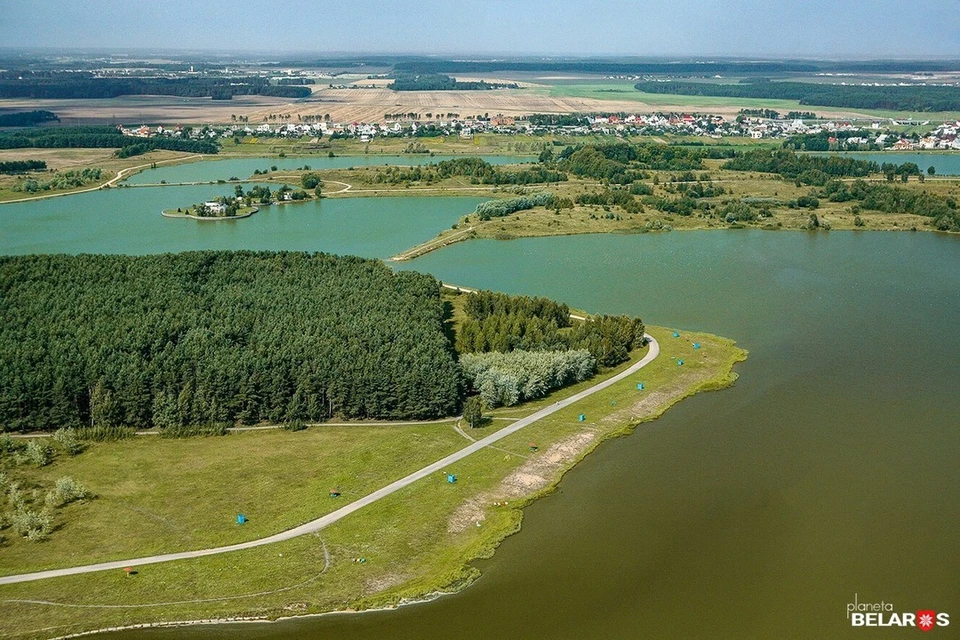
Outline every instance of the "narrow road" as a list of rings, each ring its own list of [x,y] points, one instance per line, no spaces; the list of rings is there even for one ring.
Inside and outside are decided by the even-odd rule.
[[[472,226],[464,230],[423,243],[390,258],[390,261],[404,261],[428,252],[434,250],[434,248],[446,245],[457,241],[474,230]]]
[[[659,344],[652,336],[646,335],[649,345],[649,352],[642,359],[622,372],[569,397],[554,403],[466,447],[326,515],[291,529],[266,537],[232,545],[185,552],[174,553],[53,570],[0,577],[0,584],[9,584],[144,565],[195,558],[254,548],[284,541],[304,535],[316,532],[369,505],[433,474],[444,471],[457,462],[519,431],[524,428],[632,375],[654,360],[659,354]]]

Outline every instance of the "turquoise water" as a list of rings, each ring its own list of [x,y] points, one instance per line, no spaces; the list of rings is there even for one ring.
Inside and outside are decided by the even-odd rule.
[[[143,184],[157,184],[163,181],[170,183],[227,180],[234,177],[243,180],[249,179],[255,170],[265,171],[275,166],[280,170],[291,170],[308,165],[313,169],[340,169],[354,167],[397,165],[409,166],[434,163],[460,156],[432,156],[425,154],[411,154],[398,156],[368,155],[360,156],[264,158],[239,158],[212,160],[169,166],[160,166],[155,169],[147,169],[130,177],[125,182],[132,185]],[[497,165],[530,162],[536,159],[528,156],[480,156],[488,162]]]
[[[163,218],[161,210],[189,205],[232,192],[232,185],[200,185],[109,189],[57,198],[0,206],[0,254],[53,253],[116,253],[141,254],[209,249],[301,250],[386,258],[433,237],[472,210],[481,199],[450,197],[422,198],[344,198],[262,207],[260,212],[242,220],[206,221]]]

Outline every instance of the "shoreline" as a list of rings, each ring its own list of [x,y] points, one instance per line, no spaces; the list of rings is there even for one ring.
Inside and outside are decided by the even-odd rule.
[[[396,610],[403,607],[430,602],[444,596],[462,592],[483,575],[471,564],[477,560],[491,557],[506,538],[521,531],[525,507],[557,490],[564,477],[605,441],[633,434],[640,425],[657,419],[680,401],[701,392],[725,389],[734,385],[739,376],[734,370],[737,364],[746,360],[748,353],[731,340],[710,334],[696,333],[701,340],[714,339],[717,345],[725,347],[722,356],[706,375],[689,380],[674,379],[664,396],[656,398],[648,410],[622,419],[618,412],[605,419],[601,418],[595,437],[586,441],[584,446],[562,461],[542,486],[519,498],[511,498],[509,512],[516,516],[509,527],[491,527],[491,536],[472,549],[455,571],[434,575],[434,579],[445,582],[431,585],[427,574],[427,591],[404,591],[404,585],[397,585],[396,589],[360,597],[340,608],[323,611],[291,613],[289,604],[260,605],[268,612],[263,615],[245,616],[242,609],[236,609],[234,615],[151,622],[115,626],[107,625],[97,629],[56,636],[56,640],[89,636],[123,630],[208,625],[271,623],[325,616],[369,613]],[[668,340],[668,329],[654,328],[662,340]],[[696,339],[692,332],[684,338]],[[255,610],[255,602],[247,610]],[[131,605],[130,610],[138,609],[137,605]],[[669,365],[670,357],[663,362]],[[86,605],[95,608],[99,605]]]
[[[477,227],[473,226],[465,230],[446,230],[432,239],[404,250],[384,260],[388,262],[404,262],[413,260],[451,245],[470,240],[488,240],[507,241],[523,239],[596,235],[632,235],[655,234],[678,232],[713,232],[750,230],[772,232],[795,232],[818,233],[843,232],[922,232],[947,235],[960,235],[956,232],[939,230],[926,225],[906,227],[867,228],[851,225],[839,226],[828,229],[805,229],[797,227],[778,227],[771,225],[764,226],[738,224],[730,225],[676,227],[668,229],[624,228],[619,229],[563,232],[544,234],[509,234],[509,237],[484,236],[477,233]]]
[[[218,221],[237,220],[250,217],[259,211],[259,207],[254,206],[251,210],[244,213],[232,216],[197,216],[185,213],[179,213],[166,210],[160,211],[163,217],[174,219],[191,219],[201,221]]]

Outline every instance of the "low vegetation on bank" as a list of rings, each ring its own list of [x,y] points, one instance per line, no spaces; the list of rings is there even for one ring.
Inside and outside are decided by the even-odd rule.
[[[491,554],[500,540],[519,529],[524,504],[550,491],[566,471],[606,438],[627,433],[637,424],[657,417],[672,404],[693,393],[728,386],[735,378],[732,368],[745,354],[730,341],[705,334],[684,334],[676,339],[668,329],[648,328],[661,343],[661,355],[642,372],[500,441],[498,450],[480,451],[450,469],[459,479],[452,485],[439,473],[362,510],[314,535],[248,551],[138,568],[136,576],[114,571],[0,586],[0,633],[11,638],[46,637],[116,625],[235,616],[266,618],[387,606],[465,587],[478,575],[470,561]],[[7,530],[0,564],[7,573],[230,543],[267,535],[326,513],[469,443],[447,423],[403,426],[312,427],[302,431],[256,431],[196,440],[137,438],[90,444],[80,456],[58,455],[49,466],[20,466],[21,485],[50,491],[63,476],[76,480],[93,496],[71,502],[53,515],[55,531],[47,542],[35,544]],[[489,417],[524,416],[618,372],[617,368],[534,401],[484,413]],[[478,427],[484,434],[510,423],[494,419]],[[27,599],[85,606],[80,608],[34,604]],[[236,525],[236,512],[246,513],[247,524]],[[641,350],[633,352],[625,368],[645,354]],[[334,487],[342,496],[329,497]]]

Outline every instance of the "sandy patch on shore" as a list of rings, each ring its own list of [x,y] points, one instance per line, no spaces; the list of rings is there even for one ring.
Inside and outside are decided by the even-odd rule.
[[[492,491],[484,492],[465,501],[452,515],[448,523],[448,532],[453,533],[461,532],[485,519],[486,508],[496,502],[515,500],[529,495],[546,487],[555,480],[557,473],[582,454],[596,438],[596,432],[584,431],[575,434],[556,443],[543,452],[534,453],[527,461],[509,475]]]

